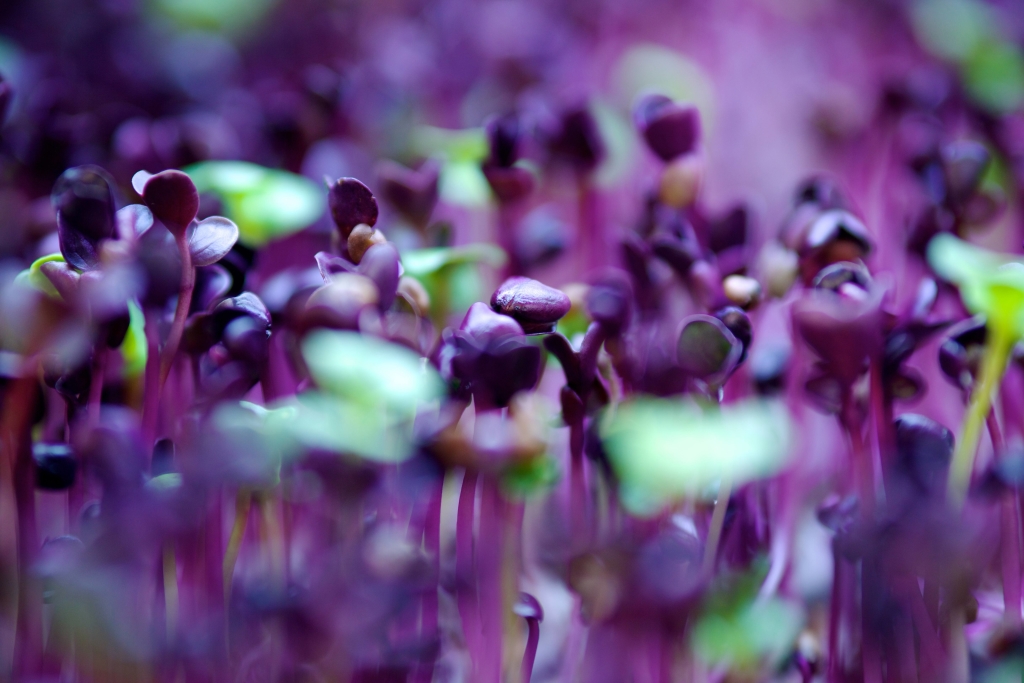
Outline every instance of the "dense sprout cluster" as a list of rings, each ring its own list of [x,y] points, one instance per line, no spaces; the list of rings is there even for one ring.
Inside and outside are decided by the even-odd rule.
[[[9,0],[0,10],[0,681],[528,682],[532,681],[920,683],[1019,680],[1024,673],[1024,205],[1024,16],[1012,4],[974,0],[876,0],[851,3],[475,0],[372,2],[238,0]]]

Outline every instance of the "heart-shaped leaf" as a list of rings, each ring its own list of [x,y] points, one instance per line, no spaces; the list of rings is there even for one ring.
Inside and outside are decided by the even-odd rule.
[[[142,197],[154,216],[159,220],[174,234],[180,234],[184,232],[197,215],[199,207],[199,194],[195,184],[187,174],[177,170],[167,170],[147,178],[143,188]]]
[[[135,240],[152,227],[154,220],[153,215],[149,208],[141,204],[130,204],[119,209],[115,215],[115,219],[118,237],[123,240]]]
[[[200,221],[194,228],[189,243],[193,264],[196,267],[212,265],[228,254],[238,239],[239,235],[238,227],[229,219],[217,215]]]

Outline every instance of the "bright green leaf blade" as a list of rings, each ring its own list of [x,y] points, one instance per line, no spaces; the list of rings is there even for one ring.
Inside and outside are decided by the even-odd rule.
[[[252,163],[236,161],[206,161],[184,169],[192,178],[200,192],[209,192],[221,198],[225,206],[227,217],[234,221],[239,229],[239,243],[255,248],[303,229],[317,221],[326,209],[326,193],[320,186],[304,177],[284,171],[266,168]]]
[[[455,247],[440,247],[406,251],[402,253],[402,263],[406,274],[419,278],[429,276],[447,267],[462,264],[478,263],[496,267],[502,266],[506,262],[507,257],[502,249],[494,245],[486,243],[481,243]]]
[[[43,292],[56,299],[62,298],[49,279],[45,276],[41,270],[41,266],[45,263],[50,262],[64,262],[63,256],[59,253],[44,256],[37,259],[31,264],[29,268],[18,274],[17,281],[31,287]]]
[[[139,305],[134,301],[128,301],[129,317],[129,326],[123,342],[120,348],[124,362],[123,373],[126,378],[138,377],[144,372],[148,357],[148,347],[145,332],[145,316]]]
[[[340,398],[370,407],[385,408],[404,415],[411,415],[420,403],[434,400],[443,396],[444,386],[439,374],[418,355],[406,348],[354,332],[321,330],[308,335],[302,345],[303,356],[313,378],[322,389]]]
[[[694,648],[704,661],[712,663],[726,663],[736,668],[750,670],[761,667],[765,661],[776,664],[781,656],[790,651],[805,620],[799,605],[778,599],[770,599],[765,601],[754,601],[733,612],[712,611],[701,616],[696,623],[693,634]]]
[[[754,402],[724,407],[716,412],[703,412],[695,406],[675,400],[646,398],[622,404],[605,428],[606,447],[613,466],[622,484],[624,504],[637,514],[653,514],[672,501],[703,494],[723,478],[727,478],[735,485],[770,476],[780,470],[786,462],[790,437],[789,417],[781,407],[772,403]]]

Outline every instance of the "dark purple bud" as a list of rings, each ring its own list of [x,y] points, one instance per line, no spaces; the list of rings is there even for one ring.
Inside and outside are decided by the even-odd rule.
[[[549,212],[542,209],[530,213],[524,220],[517,231],[515,246],[518,262],[526,268],[534,268],[551,262],[564,252],[568,244],[568,228],[564,222]]]
[[[83,166],[69,169],[62,174],[54,186],[51,199],[57,215],[58,231],[61,252],[67,262],[80,271],[97,266],[99,260],[99,249],[101,241],[115,237],[115,206],[112,188],[113,182],[104,170],[95,166]]]
[[[384,161],[378,166],[377,171],[382,197],[416,227],[425,227],[431,216],[438,200],[440,164],[435,160],[429,159],[419,169],[411,169],[391,161]]]
[[[629,324],[632,316],[633,294],[632,286],[628,277],[620,271],[610,271],[588,288],[585,299],[585,306],[592,320],[601,324],[609,336],[618,336]]]
[[[567,295],[561,291],[525,277],[517,276],[508,279],[493,293],[490,306],[497,312],[510,316],[520,323],[527,334],[551,331],[555,325],[570,309],[571,303]]]
[[[708,246],[714,253],[720,253],[733,248],[746,246],[747,237],[749,230],[750,217],[746,206],[738,205],[716,220],[712,221],[709,226],[708,237]]]
[[[196,224],[189,240],[189,247],[194,267],[209,266],[219,261],[227,255],[238,240],[239,232],[237,226],[229,219],[218,216],[213,216],[205,219]]]
[[[167,170],[152,176],[146,180],[142,195],[143,200],[156,219],[160,221],[175,235],[183,234],[189,225],[195,218],[199,209],[199,195],[195,185],[187,174],[176,170]]]
[[[980,143],[969,140],[961,140],[949,144],[944,147],[941,153],[946,186],[951,200],[959,204],[964,202],[976,191],[991,160],[991,156],[987,149]]]
[[[701,136],[700,114],[695,107],[682,106],[661,95],[650,95],[641,99],[634,109],[634,122],[650,148],[658,157],[667,162],[691,152],[699,145]]]
[[[605,155],[605,147],[599,133],[597,123],[587,107],[580,107],[568,111],[562,117],[559,130],[550,142],[550,150],[555,157],[567,163],[578,171],[584,173],[592,171],[600,164]]]
[[[796,331],[828,366],[829,371],[846,386],[850,386],[863,371],[868,358],[881,352],[883,347],[883,321],[881,309],[881,292],[873,292],[863,301],[852,300],[827,290],[813,290],[793,304],[792,313]]]
[[[341,178],[329,187],[328,195],[329,205],[332,217],[343,240],[347,241],[349,235],[356,225],[365,224],[373,227],[376,223],[378,216],[378,208],[376,199],[368,188],[361,182],[354,178]]]
[[[254,318],[246,315],[237,317],[225,326],[222,336],[222,343],[235,359],[256,365],[262,364],[267,355],[270,330]]]
[[[463,332],[450,333],[445,342],[450,350],[450,377],[458,382],[459,393],[472,395],[477,405],[486,408],[507,406],[516,393],[533,389],[540,378],[541,349],[522,336],[508,335],[489,340],[478,340]]]
[[[720,319],[707,315],[698,314],[687,317],[682,323],[676,349],[678,364],[689,376],[712,383],[722,382],[735,369],[743,352],[743,346]]]
[[[469,309],[459,329],[482,343],[489,342],[507,336],[520,336],[524,334],[523,329],[517,321],[509,316],[497,313],[482,302],[476,302]]]
[[[838,181],[831,177],[822,175],[809,178],[801,183],[794,198],[794,207],[803,204],[813,204],[822,210],[841,209],[846,208],[847,202]]]
[[[939,365],[944,374],[957,386],[965,390],[970,389],[979,370],[984,356],[987,339],[987,330],[984,319],[980,317],[974,317],[963,321],[952,327],[939,349]]]
[[[526,198],[532,193],[536,183],[534,174],[526,168],[518,166],[503,167],[494,165],[483,164],[482,171],[499,203],[506,204],[512,204]]]
[[[733,306],[728,306],[715,312],[714,316],[724,323],[729,330],[742,345],[742,353],[737,361],[737,365],[742,363],[746,358],[752,339],[752,323],[747,313],[740,308]]]
[[[667,235],[662,235],[654,238],[651,242],[651,247],[653,255],[665,262],[681,277],[686,277],[694,263],[701,258],[699,246],[694,243],[686,241]]]
[[[77,460],[70,446],[64,443],[35,443],[32,448],[33,459],[35,463],[36,479],[37,488],[54,491],[65,490],[73,485],[77,469]]]
[[[370,247],[363,256],[356,271],[369,278],[376,284],[379,294],[378,305],[381,311],[389,310],[397,295],[399,281],[401,276],[401,269],[398,251],[392,244],[387,242],[382,244],[377,244]]]
[[[486,132],[490,151],[487,165],[505,168],[511,167],[519,158],[519,146],[522,133],[522,126],[519,118],[515,113],[491,118],[485,125]]]
[[[954,445],[954,437],[951,431],[944,426],[925,416],[909,413],[898,417],[894,422],[897,456],[896,464],[901,472],[924,491],[935,491],[945,484],[947,470],[951,461]]]

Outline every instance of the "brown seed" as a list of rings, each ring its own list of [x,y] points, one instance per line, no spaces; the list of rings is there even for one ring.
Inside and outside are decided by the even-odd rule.
[[[659,188],[659,198],[662,203],[673,208],[685,208],[691,206],[695,201],[701,187],[704,171],[704,161],[699,153],[691,153],[682,156],[667,165],[662,172]]]
[[[349,256],[354,263],[358,264],[367,250],[371,247],[377,244],[382,244],[387,241],[383,234],[378,230],[366,224],[361,224],[356,226],[349,235],[347,242],[347,247]]]

